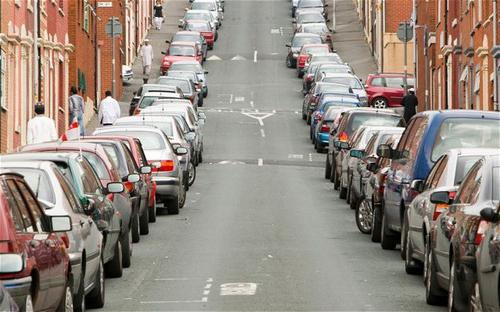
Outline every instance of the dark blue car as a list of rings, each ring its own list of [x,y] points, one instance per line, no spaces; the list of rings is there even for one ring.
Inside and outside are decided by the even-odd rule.
[[[419,113],[411,119],[396,149],[392,149],[386,145],[380,145],[378,152],[379,156],[392,159],[390,168],[387,174],[385,189],[380,220],[373,220],[381,225],[381,244],[383,249],[393,249],[400,241],[402,231],[406,233],[404,219],[405,211],[412,200],[418,194],[418,190],[411,188],[411,181],[416,180],[425,180],[430,170],[439,157],[452,148],[466,148],[483,147],[500,148],[500,113],[494,112],[463,110],[447,110],[445,111],[428,111]],[[406,252],[404,243],[402,249],[402,255]]]
[[[318,123],[321,119],[329,107],[335,106],[344,107],[360,107],[361,103],[357,96],[348,94],[329,94],[320,104],[314,112],[311,117],[310,132],[310,138],[314,145],[316,138],[316,131]],[[328,136],[326,136],[326,145],[328,142]]]

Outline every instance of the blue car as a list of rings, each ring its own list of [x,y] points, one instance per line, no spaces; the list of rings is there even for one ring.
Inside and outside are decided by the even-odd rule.
[[[330,96],[325,99],[317,108],[314,112],[311,117],[310,132],[310,138],[315,145],[316,139],[317,125],[322,118],[325,113],[329,108],[333,106],[344,107],[357,107],[361,106],[361,102],[358,98],[354,96],[353,97],[343,94],[339,94],[341,95]],[[325,145],[328,145],[328,134],[326,137]]]
[[[372,228],[381,228],[381,245],[383,249],[394,249],[401,240],[402,244],[402,257],[406,252],[407,238],[401,239],[401,234],[408,232],[408,220],[405,220],[406,210],[413,199],[419,192],[417,187],[411,188],[412,180],[425,180],[430,170],[439,157],[452,148],[477,148],[481,147],[500,148],[500,113],[494,112],[463,110],[447,110],[443,111],[427,111],[419,113],[411,119],[397,147],[393,149],[389,146],[384,144],[380,145],[377,154],[382,157],[391,159],[391,165],[387,173],[383,202],[380,208],[381,211],[373,214],[381,217],[373,221],[378,224]]]

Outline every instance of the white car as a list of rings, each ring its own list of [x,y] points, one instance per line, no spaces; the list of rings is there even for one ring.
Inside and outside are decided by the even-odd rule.
[[[352,74],[348,73],[326,73],[322,78],[321,82],[333,83],[337,83],[346,85],[350,86],[355,94],[357,94],[363,106],[367,106],[368,102],[368,99],[366,91],[360,79],[356,76]]]
[[[132,81],[133,77],[133,71],[131,67],[127,65],[122,65],[122,77],[123,83],[129,83]]]

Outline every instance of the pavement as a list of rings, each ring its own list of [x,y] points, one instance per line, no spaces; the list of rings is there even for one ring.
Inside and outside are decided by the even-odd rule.
[[[299,113],[302,101],[301,82],[295,75],[295,70],[285,67],[286,45],[291,39],[292,32],[289,0],[226,0],[225,19],[219,33],[219,38],[205,65],[208,75],[209,95],[202,110],[208,115],[204,131],[204,161],[197,169],[197,180],[188,193],[186,205],[177,216],[159,216],[156,223],[150,226],[150,234],[133,246],[132,266],[125,270],[122,279],[106,279],[106,311],[174,311],[201,310],[276,311],[289,310],[312,311],[350,310],[361,311],[441,311],[445,309],[426,305],[422,277],[406,275],[398,250],[386,251],[359,232],[355,224],[353,212],[324,177],[325,154],[316,154],[309,140],[307,128]],[[351,0],[337,0],[337,32],[334,37],[334,47],[362,78],[376,69],[360,30]],[[164,41],[176,31],[177,19],[181,17],[187,1],[166,1],[166,21],[161,31],[153,31],[149,37],[155,49],[155,75],[159,74],[160,50],[165,48]],[[140,76],[136,76],[132,84],[126,88],[123,107],[140,83]],[[140,72],[140,62],[134,65],[135,74]]]

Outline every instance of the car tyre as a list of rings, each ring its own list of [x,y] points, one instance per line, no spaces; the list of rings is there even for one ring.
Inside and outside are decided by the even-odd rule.
[[[204,96],[202,94],[200,97],[199,95],[198,107],[203,107],[204,100]]]
[[[85,307],[85,303],[84,284],[85,272],[84,268],[83,268],[80,275],[80,282],[79,284],[77,293],[73,296],[73,307],[75,312],[85,312],[86,308]]]
[[[467,303],[470,303],[470,299],[467,295],[462,293],[459,282],[458,283],[457,276],[458,273],[457,268],[456,261],[452,260],[450,271],[448,293],[448,307],[449,311],[470,311],[470,308]]]
[[[383,109],[387,107],[387,100],[385,98],[381,97],[376,97],[372,102],[372,106],[375,108],[379,109]]]
[[[149,206],[149,222],[154,223],[156,222],[157,206],[156,199],[153,200],[153,204],[150,208]]]
[[[371,241],[376,243],[381,241],[381,233],[382,223],[381,212],[382,214],[381,207],[378,205],[374,205],[373,210],[372,218]]]
[[[190,163],[188,165],[188,185],[191,186],[194,184],[196,177],[196,167],[192,161],[190,161]]]
[[[145,209],[144,209],[143,213],[140,217],[139,219],[140,223],[140,235],[145,235],[149,234],[149,209],[147,208]]]
[[[413,251],[410,237],[409,232],[409,228],[407,218],[405,215],[406,223],[406,227],[405,225],[402,232],[401,245],[401,250],[404,249],[405,253],[404,262],[405,260],[405,270],[407,274],[412,275],[420,275],[423,271],[423,267],[420,261],[412,258]]]
[[[118,240],[116,246],[115,244],[114,256],[112,260],[105,264],[105,268],[106,276],[112,278],[116,278],[121,277],[123,273],[122,258],[122,248],[120,240]]]
[[[334,161],[332,169],[334,174],[334,188],[335,190],[339,190],[340,188],[340,181],[336,168],[336,164]],[[339,195],[340,197],[340,194]]]
[[[91,308],[103,308],[105,301],[105,287],[104,270],[104,266],[101,258],[98,270],[96,274],[96,280],[94,284],[94,289],[87,295],[85,299],[86,301],[86,305]]]
[[[340,186],[339,197],[341,199],[346,199],[347,195],[347,188]],[[340,185],[340,182],[339,183]]]
[[[366,234],[370,234],[372,229],[372,222],[373,220],[372,213],[369,201],[365,198],[364,198],[359,201],[359,203],[356,207],[355,214],[356,224],[361,233]]]
[[[178,194],[176,197],[169,199],[165,200],[165,204],[169,215],[175,215],[179,214],[179,202],[180,204],[179,199]]]
[[[332,171],[331,173],[332,169],[329,161],[329,155],[327,152],[325,167],[325,179],[330,179],[331,177]]]
[[[384,214],[382,218],[381,239],[381,245],[382,249],[387,250],[394,250],[397,244],[397,238],[395,234],[389,229],[387,227],[387,219],[385,213]]]
[[[135,214],[131,219],[131,225],[132,239],[132,243],[137,243],[140,241],[139,226],[139,218],[138,214]]]
[[[203,162],[202,150],[201,152],[201,149],[198,155],[198,164]]]
[[[65,286],[64,291],[64,295],[56,311],[59,312],[72,312],[74,309],[73,301],[73,297],[71,288],[71,281],[68,279]]]
[[[128,232],[124,234],[121,240],[122,252],[122,264],[123,268],[127,268],[130,267],[131,263],[132,248],[131,239],[131,231],[128,231]]]

